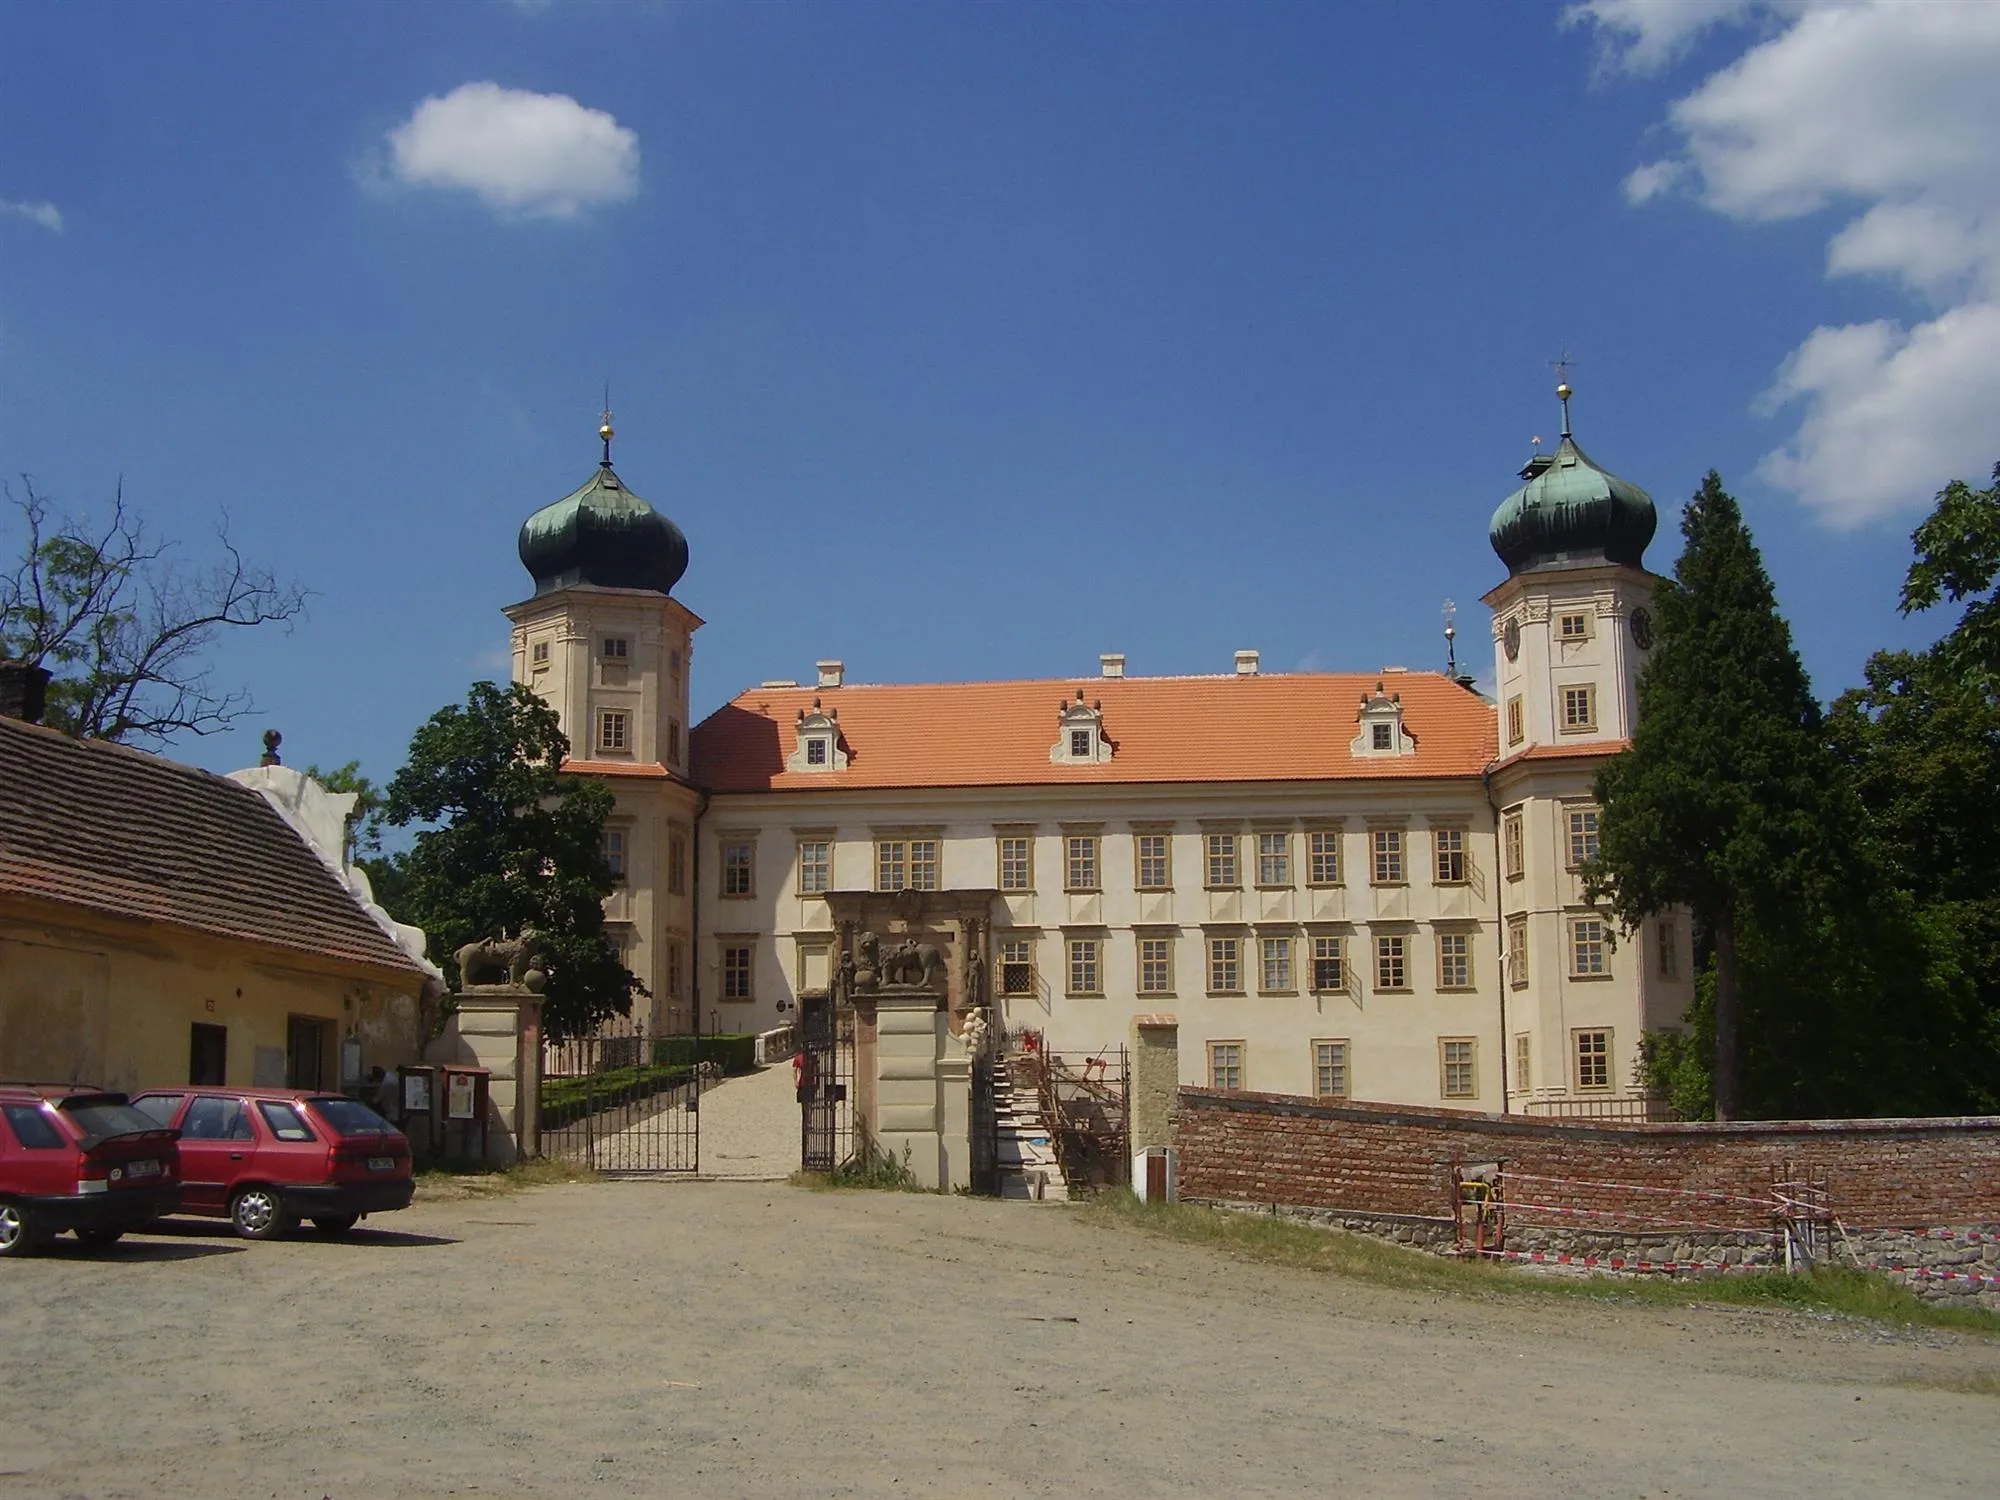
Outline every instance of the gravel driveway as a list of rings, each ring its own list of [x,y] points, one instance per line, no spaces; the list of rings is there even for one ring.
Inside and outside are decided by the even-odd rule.
[[[1776,1497],[1991,1495],[2000,1466],[2000,1400],[1921,1384],[2000,1369],[2000,1343],[1760,1312],[1439,1301],[1226,1258],[1085,1221],[1066,1207],[728,1182],[621,1182],[541,1188],[502,1198],[420,1204],[345,1242],[237,1243],[200,1224],[91,1257],[69,1242],[48,1256],[0,1264],[0,1497],[576,1495],[1260,1495]]]

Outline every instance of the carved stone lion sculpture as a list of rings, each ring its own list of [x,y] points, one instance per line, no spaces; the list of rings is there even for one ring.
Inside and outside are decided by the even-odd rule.
[[[455,953],[462,988],[503,985],[539,991],[546,979],[542,966],[546,957],[546,945],[542,933],[527,928],[518,937],[483,939],[464,945]]]
[[[885,985],[943,987],[948,970],[943,953],[936,945],[907,939],[882,955],[882,981]]]

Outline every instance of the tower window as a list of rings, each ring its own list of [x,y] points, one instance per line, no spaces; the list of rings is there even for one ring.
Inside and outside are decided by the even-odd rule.
[[[1523,703],[1521,697],[1517,695],[1508,699],[1506,708],[1507,738],[1510,746],[1518,744],[1525,738]]]
[[[601,657],[607,661],[626,661],[629,655],[629,639],[622,637],[608,637],[603,638],[601,642]]]
[[[536,641],[531,648],[531,662],[536,665],[547,665],[550,659],[550,643],[546,641]]]
[[[629,747],[629,715],[626,711],[606,710],[599,715],[599,749],[605,751],[626,751]]]
[[[616,828],[606,828],[603,838],[603,850],[605,861],[613,881],[622,883],[626,876],[626,835],[624,830]]]
[[[1588,731],[1596,729],[1595,691],[1592,685],[1576,685],[1563,688],[1563,726],[1565,731],[1574,732]]]
[[[1564,613],[1559,618],[1559,638],[1565,642],[1579,642],[1589,638],[1589,617],[1583,613]]]

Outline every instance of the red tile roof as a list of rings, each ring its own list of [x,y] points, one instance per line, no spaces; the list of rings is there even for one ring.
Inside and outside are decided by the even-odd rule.
[[[418,983],[423,975],[259,793],[221,777],[108,742],[75,740],[48,729],[0,717],[0,891],[409,974]]]
[[[1495,772],[1506,770],[1524,762],[1562,760],[1606,758],[1620,753],[1629,747],[1631,741],[1624,739],[1575,744],[1557,744],[1535,745],[1500,760],[1492,767]]]
[[[1494,706],[1439,673],[1399,672],[1378,674],[1269,674],[1190,677],[1079,678],[1006,682],[749,689],[702,722],[691,735],[693,780],[714,792],[888,788],[1479,777],[1497,750]],[[1353,756],[1360,702],[1379,683],[1400,697],[1416,753],[1398,757]],[[1060,705],[1074,700],[1079,686],[1090,703],[1102,702],[1104,735],[1115,751],[1108,764],[1051,764]],[[795,720],[816,698],[838,717],[849,765],[837,771],[790,771],[785,765],[796,744]]]

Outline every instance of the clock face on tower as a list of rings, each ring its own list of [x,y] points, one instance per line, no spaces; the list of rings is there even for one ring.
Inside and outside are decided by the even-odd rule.
[[[1510,617],[1503,626],[1502,643],[1507,659],[1511,662],[1517,660],[1520,646],[1520,630],[1518,620]]]
[[[1649,650],[1654,640],[1653,621],[1649,610],[1642,605],[1633,609],[1630,616],[1630,630],[1635,645],[1642,650]]]

